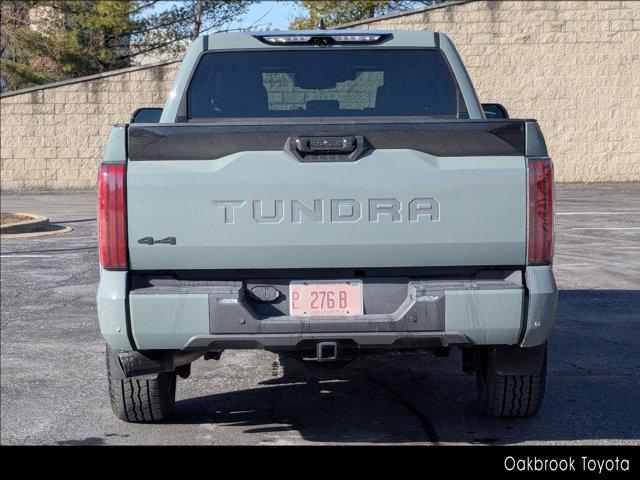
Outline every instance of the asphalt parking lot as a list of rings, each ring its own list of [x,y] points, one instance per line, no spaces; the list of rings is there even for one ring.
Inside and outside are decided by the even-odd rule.
[[[301,366],[263,351],[225,351],[220,361],[196,361],[190,379],[178,380],[177,415],[170,423],[150,425],[125,424],[112,416],[107,393],[103,344],[99,332],[94,303],[98,277],[94,191],[2,194],[2,211],[43,213],[55,222],[74,227],[71,233],[59,237],[1,240],[1,287],[0,438],[1,444],[354,444],[358,443],[583,444],[640,444],[640,212],[640,183],[593,185],[558,185],[555,270],[561,298],[555,327],[549,342],[549,373],[545,403],[536,417],[522,420],[496,420],[481,416],[475,409],[475,377],[463,375],[457,351],[449,359],[420,354],[366,357],[339,371],[317,375]]]

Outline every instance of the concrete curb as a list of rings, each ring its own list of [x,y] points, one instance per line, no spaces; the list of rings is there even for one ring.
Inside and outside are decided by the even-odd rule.
[[[48,218],[46,216],[23,213],[14,213],[17,215],[32,217],[28,220],[6,224],[0,227],[0,236],[2,240],[11,239],[28,238],[50,236],[65,234],[73,230],[72,227],[61,225],[51,225]]]
[[[1,233],[0,238],[3,240],[40,237],[61,235],[68,233],[74,229],[68,226],[58,225],[53,225],[48,228],[55,228],[48,230],[44,231],[21,233],[13,234],[9,234]]]
[[[41,231],[46,231],[49,227],[49,219],[45,216],[22,213],[15,213],[15,215],[19,215],[26,216],[31,218],[27,220],[5,224],[0,227],[0,234],[20,234]]]

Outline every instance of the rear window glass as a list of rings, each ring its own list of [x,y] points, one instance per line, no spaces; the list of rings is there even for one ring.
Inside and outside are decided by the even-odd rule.
[[[423,116],[467,118],[466,109],[455,80],[441,51],[437,50],[386,50],[377,49],[345,50],[329,49],[210,53],[203,55],[196,69],[187,92],[187,115],[189,119],[212,118],[276,117],[386,116]]]

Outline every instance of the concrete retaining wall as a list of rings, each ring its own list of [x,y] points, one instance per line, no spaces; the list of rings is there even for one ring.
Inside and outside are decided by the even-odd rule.
[[[483,102],[503,103],[513,117],[537,118],[540,122],[556,165],[556,179],[565,182],[609,182],[640,181],[640,1],[474,1],[386,16],[345,26],[351,28],[394,29],[431,29],[448,34],[457,46]],[[126,122],[133,110],[141,106],[161,106],[177,69],[178,63],[163,63],[132,68],[16,92],[1,97],[1,189],[54,188],[85,188],[94,186],[97,166],[101,158],[111,124]]]
[[[45,88],[27,89],[14,95],[4,96],[0,99],[1,117],[0,129],[1,171],[0,175],[2,190],[20,189],[87,188],[95,185],[98,164],[102,157],[112,123],[127,123],[133,111],[140,106],[162,106],[179,64],[175,62],[143,67],[137,67],[50,85]]]
[[[474,1],[398,15],[349,24],[348,28],[385,29],[429,29],[446,33],[456,45],[473,81],[482,102],[504,104],[512,117],[534,118],[539,121],[555,164],[556,180],[566,182],[611,182],[640,181],[640,1]]]

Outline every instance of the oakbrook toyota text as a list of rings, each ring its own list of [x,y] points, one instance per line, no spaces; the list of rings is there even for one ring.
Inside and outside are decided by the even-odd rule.
[[[590,458],[586,456],[559,458],[548,458],[528,457],[518,458],[511,456],[507,456],[504,461],[504,467],[506,471],[513,472],[541,472],[572,471],[593,472],[599,474],[622,471],[626,472],[630,471],[630,460],[625,458]]]

